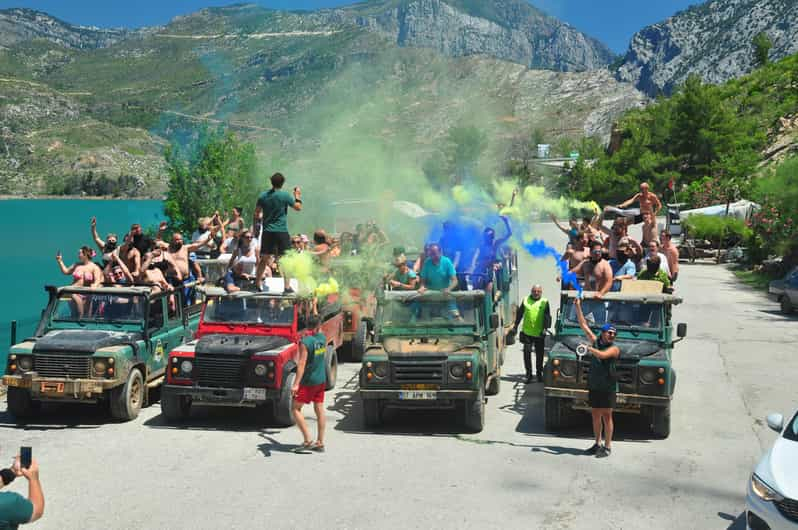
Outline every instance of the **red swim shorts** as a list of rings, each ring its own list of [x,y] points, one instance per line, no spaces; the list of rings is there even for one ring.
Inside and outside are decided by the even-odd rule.
[[[296,396],[294,399],[299,402],[304,404],[315,403],[323,403],[325,395],[325,385],[323,382],[322,384],[310,386],[304,386],[300,385]]]

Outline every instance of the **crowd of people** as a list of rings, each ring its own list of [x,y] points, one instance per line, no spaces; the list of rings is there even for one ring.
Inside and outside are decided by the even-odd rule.
[[[668,230],[658,230],[656,215],[662,207],[660,200],[649,188],[647,183],[642,183],[638,194],[621,204],[605,208],[600,214],[582,219],[572,218],[565,227],[552,215],[552,219],[556,226],[568,236],[569,240],[561,259],[568,262],[569,271],[574,273],[582,286],[598,293],[600,297],[611,291],[620,291],[624,280],[640,279],[658,281],[663,284],[663,291],[671,293],[679,272],[679,252]],[[642,235],[640,242],[629,234],[629,226],[642,223]],[[607,214],[616,214],[610,228],[603,225]],[[640,209],[628,210],[623,209],[637,202]],[[563,281],[563,288],[575,288],[576,286]]]

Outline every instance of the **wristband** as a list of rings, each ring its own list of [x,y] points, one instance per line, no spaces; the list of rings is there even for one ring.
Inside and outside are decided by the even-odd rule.
[[[17,475],[10,469],[8,468],[0,470],[0,477],[2,480],[3,485],[7,485],[14,481]]]

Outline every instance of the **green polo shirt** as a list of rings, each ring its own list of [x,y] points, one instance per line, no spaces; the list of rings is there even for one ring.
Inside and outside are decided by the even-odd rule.
[[[0,492],[0,530],[4,530],[9,529],[13,530],[17,529],[18,525],[29,522],[33,514],[33,505],[29,500],[17,493],[13,492]]]
[[[307,350],[307,358],[302,379],[300,383],[303,386],[314,386],[322,384],[326,382],[326,364],[325,360],[326,346],[326,338],[324,334],[320,333],[314,335],[303,337],[302,342]]]
[[[295,198],[286,191],[271,189],[261,194],[257,201],[257,205],[261,207],[263,214],[263,231],[270,232],[288,232],[287,223],[287,209],[295,204]]]

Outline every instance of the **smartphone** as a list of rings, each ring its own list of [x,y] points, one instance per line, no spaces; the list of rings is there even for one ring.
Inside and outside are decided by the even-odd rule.
[[[32,448],[28,446],[21,446],[20,449],[20,466],[27,469],[31,466],[32,458]]]

